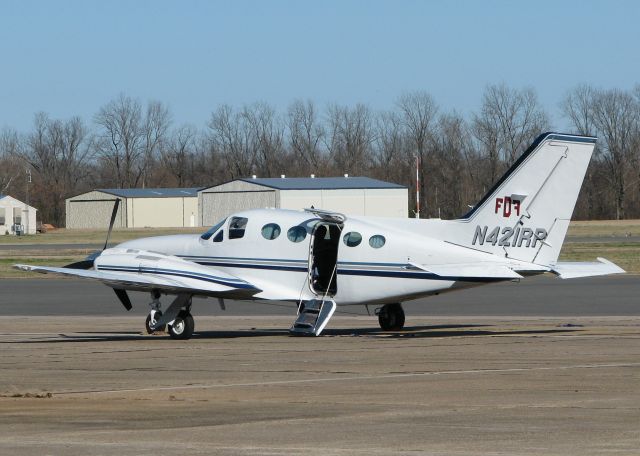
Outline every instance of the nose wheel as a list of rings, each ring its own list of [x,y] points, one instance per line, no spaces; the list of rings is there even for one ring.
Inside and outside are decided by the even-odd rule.
[[[392,304],[387,304],[380,308],[377,312],[380,328],[386,331],[398,331],[403,328],[405,321],[405,313],[400,303],[394,303]]]
[[[147,334],[152,334],[156,332],[165,332],[166,326],[164,325],[156,327],[156,324],[162,316],[162,311],[158,310],[151,310],[146,319],[145,324]]]

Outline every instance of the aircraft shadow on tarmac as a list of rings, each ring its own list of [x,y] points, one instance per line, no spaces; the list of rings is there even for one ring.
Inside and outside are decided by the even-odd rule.
[[[436,325],[407,327],[401,331],[384,331],[378,328],[362,328],[328,329],[323,332],[323,337],[367,337],[393,339],[412,338],[445,338],[487,336],[507,336],[530,335],[559,334],[581,331],[580,328],[531,329],[521,330],[501,329],[495,326],[471,324],[467,325]],[[169,337],[161,334],[152,336],[132,331],[113,332],[88,331],[74,334],[60,334],[55,338],[50,338],[35,340],[8,342],[21,344],[34,343],[71,343],[137,341],[154,339],[165,340]],[[196,331],[192,339],[223,339],[257,337],[284,336],[289,335],[288,329],[262,329],[253,328],[245,330]]]

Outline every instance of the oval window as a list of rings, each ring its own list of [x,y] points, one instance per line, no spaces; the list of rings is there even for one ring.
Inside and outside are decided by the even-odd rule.
[[[350,232],[346,234],[345,234],[343,238],[343,241],[347,246],[352,247],[358,246],[361,242],[362,241],[362,237],[360,233],[356,232]]]
[[[375,235],[370,237],[369,241],[369,245],[373,248],[380,248],[384,246],[386,241],[385,237],[381,235]]]
[[[281,229],[279,225],[274,223],[270,223],[263,226],[261,232],[263,237],[268,240],[273,240],[279,237],[280,233],[281,233]]]
[[[302,226],[294,226],[289,229],[287,233],[287,236],[289,240],[296,243],[299,242],[303,241],[306,237],[307,233],[306,228]]]

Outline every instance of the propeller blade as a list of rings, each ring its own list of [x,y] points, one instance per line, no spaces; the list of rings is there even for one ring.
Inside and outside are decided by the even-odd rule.
[[[127,311],[130,311],[132,308],[132,304],[126,290],[122,289],[116,289],[114,288],[113,290]]]
[[[120,199],[115,199],[115,201],[112,213],[108,231],[106,240],[104,245],[103,250],[106,250],[116,217],[120,202]]]

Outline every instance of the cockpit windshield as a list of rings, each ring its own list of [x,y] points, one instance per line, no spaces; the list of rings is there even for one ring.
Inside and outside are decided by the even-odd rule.
[[[216,224],[204,233],[201,235],[201,239],[206,240],[210,239],[213,234],[214,234],[223,226],[227,219],[226,218]]]

